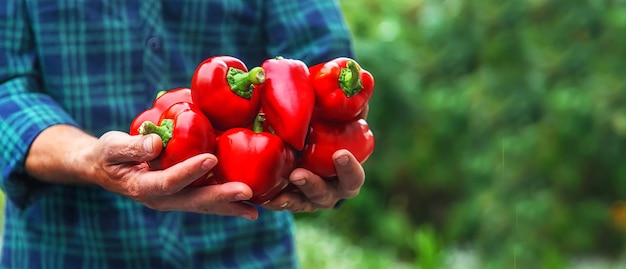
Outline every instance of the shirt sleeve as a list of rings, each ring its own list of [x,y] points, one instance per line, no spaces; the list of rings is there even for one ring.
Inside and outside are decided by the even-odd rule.
[[[38,134],[48,127],[57,124],[64,124],[77,125],[72,119],[51,97],[40,92],[38,76],[35,43],[29,28],[30,27],[22,1],[5,1],[0,4],[0,149],[0,186],[9,200],[19,207],[24,207],[42,191],[46,188],[46,184],[29,177],[25,173],[24,162],[30,146]]]
[[[339,5],[336,0],[299,0],[295,1],[281,0],[264,1],[265,7],[266,30],[268,41],[268,54],[271,55],[302,60],[309,66],[330,60],[337,57],[354,57],[350,33],[347,26]]]

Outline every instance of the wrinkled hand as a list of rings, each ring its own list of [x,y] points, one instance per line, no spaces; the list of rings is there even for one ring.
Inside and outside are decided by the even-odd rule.
[[[240,202],[252,198],[252,191],[246,184],[235,182],[196,188],[184,188],[212,169],[218,161],[213,154],[202,154],[195,156],[167,169],[161,170],[151,170],[145,162],[156,158],[162,150],[162,141],[158,135],[132,136],[122,132],[111,131],[99,138],[91,148],[87,149],[86,157],[93,165],[90,176],[103,188],[130,198],[156,210],[167,211],[173,210],[232,216],[238,216],[249,219],[258,219],[258,211],[254,206]]]
[[[355,197],[360,191],[365,179],[365,174],[362,166],[348,150],[339,150],[333,154],[333,158],[337,172],[337,178],[332,180],[325,180],[305,169],[299,168],[295,169],[290,175],[290,181],[295,185],[299,187],[300,192],[295,192],[285,191],[266,205],[263,207],[273,210],[289,210],[295,213],[302,212],[312,212],[321,209],[329,209],[334,207],[339,200]]]

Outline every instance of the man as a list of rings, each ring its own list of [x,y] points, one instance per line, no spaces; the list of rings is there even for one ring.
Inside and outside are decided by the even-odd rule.
[[[257,0],[200,1],[186,0],[65,1],[30,1],[11,0],[0,3],[0,107],[1,185],[7,198],[1,265],[5,268],[282,268],[297,267],[293,241],[293,219],[291,213],[334,207],[339,200],[356,196],[364,180],[364,171],[349,151],[341,150],[334,154],[339,180],[328,183],[305,169],[295,169],[289,179],[301,189],[301,193],[284,193],[262,208],[242,202],[253,196],[250,188],[243,183],[230,183],[193,189],[184,187],[213,168],[219,160],[210,154],[200,154],[166,170],[151,171],[143,162],[157,157],[162,148],[157,135],[131,136],[126,133],[132,118],[150,105],[158,90],[188,86],[193,70],[200,61],[214,55],[231,55],[244,60],[248,66],[259,66],[263,60],[277,56],[302,60],[310,65],[341,56],[352,56],[349,35],[336,2],[331,0]]]

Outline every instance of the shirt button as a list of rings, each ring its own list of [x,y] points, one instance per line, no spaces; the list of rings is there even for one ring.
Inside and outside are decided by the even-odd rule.
[[[156,37],[150,37],[147,41],[147,47],[152,50],[157,50],[161,48],[161,42],[160,38]]]

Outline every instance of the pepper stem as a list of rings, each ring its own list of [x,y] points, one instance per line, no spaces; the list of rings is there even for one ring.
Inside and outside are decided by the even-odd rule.
[[[248,99],[250,99],[254,90],[254,85],[261,84],[265,82],[265,74],[264,69],[260,67],[256,67],[247,72],[236,68],[230,67],[228,71],[227,78],[228,83],[232,91],[239,96]]]
[[[360,76],[360,69],[356,62],[352,60],[348,60],[346,64],[347,68],[342,68],[339,75],[338,82],[340,87],[346,96],[347,97],[351,97],[359,93],[363,88],[362,82]]]
[[[152,133],[159,135],[161,137],[163,146],[165,148],[172,137],[174,120],[169,119],[163,119],[160,125],[156,125],[156,124],[150,121],[144,121],[138,129],[139,133],[144,135]]]
[[[167,92],[166,90],[162,90],[160,91],[156,94],[155,99],[157,99],[163,95],[167,93]]]
[[[264,130],[264,124],[263,124],[266,118],[264,113],[258,113],[253,123],[253,127],[252,128],[253,132],[257,133],[265,131]]]

